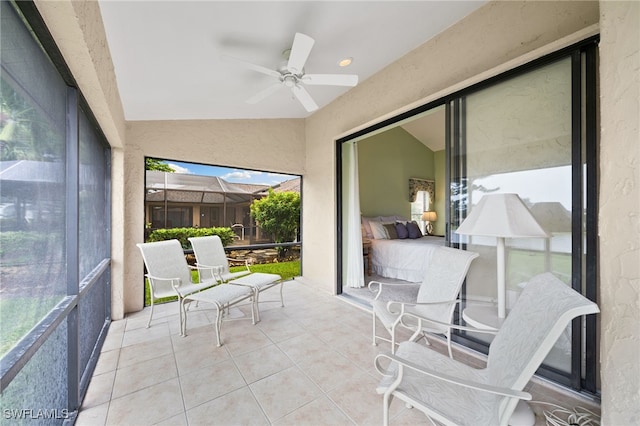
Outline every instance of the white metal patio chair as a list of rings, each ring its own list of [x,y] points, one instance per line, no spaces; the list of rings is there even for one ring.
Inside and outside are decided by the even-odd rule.
[[[222,283],[251,273],[247,260],[245,263],[245,270],[234,272],[230,272],[229,265],[230,260],[227,256],[219,236],[213,235],[214,236],[194,237],[188,238],[192,246],[196,260],[196,266],[204,268],[200,271],[200,280],[218,279]]]
[[[457,298],[472,261],[480,255],[476,253],[447,247],[438,247],[434,252],[416,297],[412,302],[397,300],[385,301],[385,293],[398,292],[401,288],[415,289],[415,283],[386,283],[375,281],[369,282],[369,289],[373,290],[378,285],[378,291],[372,303],[373,331],[373,345],[377,345],[377,340],[391,342],[391,352],[395,353],[396,341],[396,329],[399,325],[408,328],[414,332],[409,340],[414,341],[422,337],[426,338],[426,332],[446,335],[449,353],[452,357],[450,327],[432,323],[422,323],[408,320],[403,314],[407,312],[413,312],[419,315],[447,324],[451,322],[457,302]],[[376,318],[378,318],[391,337],[390,339],[376,335]]]
[[[149,328],[152,320],[154,309],[154,304],[157,299],[177,296],[180,303],[183,297],[202,290],[217,284],[216,279],[200,279],[200,283],[193,283],[191,279],[191,267],[187,264],[181,244],[177,239],[137,244],[141,252],[147,271],[146,277],[149,283],[151,307],[147,328]],[[182,325],[182,309],[180,309],[180,321]]]
[[[281,306],[284,306],[282,289],[283,282],[280,275],[264,273],[251,273],[248,264],[245,263],[246,270],[234,272],[229,271],[229,260],[226,256],[221,240],[218,236],[207,236],[203,237],[195,237],[189,238],[193,248],[196,259],[196,265],[203,267],[202,274],[212,274],[217,277],[219,281],[251,288],[254,293],[257,321],[260,321],[259,300],[260,293],[276,285],[280,285],[280,300]],[[206,278],[212,278],[210,275]]]
[[[425,413],[432,422],[436,421],[446,425],[507,425],[518,402],[532,399],[531,395],[523,390],[568,324],[576,317],[600,312],[597,305],[584,297],[550,273],[544,273],[530,280],[490,345],[486,369],[476,369],[414,342],[401,343],[395,354],[381,354],[376,357],[375,366],[384,376],[376,391],[383,396],[383,411],[384,425],[388,424],[390,402],[394,396]],[[492,331],[454,325],[450,327],[468,331],[497,333]],[[382,360],[390,360],[389,368],[383,369],[380,365]]]

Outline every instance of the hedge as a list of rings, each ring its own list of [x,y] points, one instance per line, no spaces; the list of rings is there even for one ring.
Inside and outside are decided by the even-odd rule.
[[[212,228],[179,228],[157,229],[151,232],[147,238],[147,242],[161,241],[173,239],[177,239],[181,244],[184,249],[192,249],[188,238],[193,237],[200,237],[205,236],[218,235],[222,242],[223,246],[228,246],[233,242],[235,234],[231,228],[225,227],[214,227]]]

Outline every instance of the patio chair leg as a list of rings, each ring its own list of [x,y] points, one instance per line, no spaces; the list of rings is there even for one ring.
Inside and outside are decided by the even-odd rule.
[[[373,346],[377,346],[376,337],[376,319],[375,312],[372,316],[373,320],[372,325],[372,344]]]
[[[152,295],[151,297],[151,302],[150,313],[149,318],[147,323],[146,328],[150,328],[150,326],[152,319],[154,307],[154,300]]]
[[[222,314],[224,310],[224,306],[220,306],[219,304],[216,304],[217,307],[216,324],[217,346],[220,347],[222,346],[221,340],[220,333],[222,318]]]
[[[281,303],[281,307],[284,307],[283,294],[283,284],[284,284],[281,280],[280,285],[280,293]]]
[[[257,315],[257,322],[261,321],[260,317],[259,300],[259,291],[256,287],[255,289],[253,289],[254,294],[253,301],[254,302]],[[254,325],[256,324],[256,320],[255,319],[253,323]],[[253,314],[253,303],[252,305],[252,316]]]

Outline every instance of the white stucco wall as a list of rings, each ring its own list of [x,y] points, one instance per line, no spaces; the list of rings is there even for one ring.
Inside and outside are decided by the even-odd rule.
[[[599,215],[600,275],[601,343],[600,348],[602,404],[602,425],[640,425],[640,133],[640,2],[601,2],[600,84],[601,118]]]

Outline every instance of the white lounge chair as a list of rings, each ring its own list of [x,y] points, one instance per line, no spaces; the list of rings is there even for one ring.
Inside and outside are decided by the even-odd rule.
[[[173,297],[177,296],[180,303],[183,297],[202,290],[217,284],[215,279],[201,279],[199,283],[193,283],[191,279],[191,269],[187,263],[181,244],[177,239],[137,244],[141,252],[147,271],[146,277],[149,285],[151,308],[147,328],[149,328],[152,320],[155,301],[162,298]],[[180,309],[180,321],[182,325],[182,309]]]
[[[234,272],[230,272],[229,265],[230,260],[227,256],[219,236],[213,235],[214,236],[196,237],[188,238],[192,246],[196,260],[196,266],[203,268],[201,271],[201,279],[209,280],[210,279],[216,279],[221,282],[225,282],[251,273],[247,260],[245,263],[245,270]]]
[[[550,273],[545,273],[530,280],[490,345],[486,369],[476,369],[414,342],[404,342],[400,344],[395,354],[381,354],[376,357],[375,366],[384,376],[376,390],[383,395],[383,419],[386,426],[389,421],[389,406],[394,396],[423,412],[433,421],[448,425],[507,425],[518,402],[532,399],[531,395],[523,390],[561,334],[573,319],[580,316],[599,312],[598,307]],[[468,327],[450,325],[451,328],[476,332],[492,332]],[[385,370],[381,365],[382,360],[391,362]]]
[[[426,337],[425,333],[434,333],[446,335],[450,357],[452,356],[451,345],[451,333],[448,327],[432,323],[416,322],[409,323],[403,314],[407,312],[413,312],[425,317],[447,324],[451,322],[457,302],[458,295],[472,261],[479,256],[478,253],[445,247],[438,247],[434,252],[415,299],[410,302],[389,300],[385,297],[388,292],[397,295],[405,288],[410,292],[417,286],[412,283],[386,283],[375,281],[369,282],[369,289],[374,290],[377,286],[377,293],[372,303],[373,329],[372,333],[373,345],[377,345],[377,340],[391,342],[391,352],[394,353],[396,344],[396,328],[401,325],[415,332],[409,340],[414,341],[421,337]],[[378,318],[391,337],[390,339],[376,335],[376,318]]]

